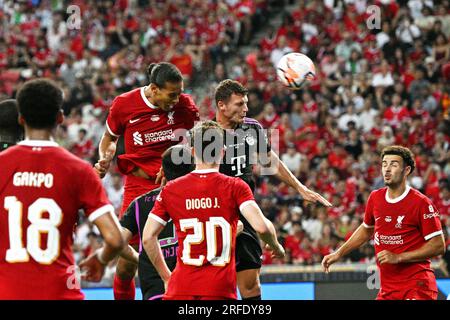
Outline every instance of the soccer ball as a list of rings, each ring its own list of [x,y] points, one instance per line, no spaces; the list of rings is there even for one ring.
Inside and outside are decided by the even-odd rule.
[[[303,54],[294,52],[285,55],[281,58],[277,64],[277,73],[278,79],[287,87],[296,90],[301,88],[306,82],[314,79],[316,74],[314,64],[312,60],[307,56]]]

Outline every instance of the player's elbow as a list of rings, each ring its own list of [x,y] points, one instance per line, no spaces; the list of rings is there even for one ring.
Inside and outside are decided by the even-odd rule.
[[[436,255],[438,256],[440,255],[444,255],[446,251],[445,243],[444,241],[440,241],[439,244],[436,249],[437,253]]]
[[[430,243],[432,246],[432,256],[429,258],[439,256],[445,254],[446,250],[445,241],[443,237],[442,236],[440,237],[436,237],[430,240],[432,242]]]

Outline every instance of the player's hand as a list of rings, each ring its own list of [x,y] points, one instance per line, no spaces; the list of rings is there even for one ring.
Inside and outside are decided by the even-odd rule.
[[[329,273],[330,271],[329,269],[331,265],[338,261],[340,258],[340,256],[335,252],[333,253],[328,255],[323,258],[322,262],[322,266],[324,270],[324,272]]]
[[[161,167],[157,175],[155,182],[155,184],[159,185],[163,185],[164,182],[165,184],[165,178],[163,168]]]
[[[377,254],[377,260],[379,261],[380,265],[383,264],[387,263],[390,264],[396,264],[400,263],[399,255],[391,252],[387,250],[383,250]]]
[[[167,292],[168,286],[171,276],[171,272],[170,271],[167,275],[163,276],[160,275],[162,280],[163,280],[165,291],[166,292]]]
[[[276,247],[272,247],[267,244],[266,247],[266,249],[272,252],[272,258],[279,258],[281,259],[285,257],[285,251],[283,247],[278,243]]]
[[[237,227],[236,237],[237,236],[239,236],[243,231],[244,226],[241,220],[238,220]]]
[[[99,159],[99,161],[94,165],[94,169],[101,179],[102,178],[105,176],[109,169],[113,156],[111,153],[106,153],[104,158]]]
[[[307,188],[302,189],[298,190],[299,194],[303,197],[304,200],[315,203],[319,202],[320,203],[327,207],[332,207],[332,204],[322,196],[319,194]]]
[[[80,265],[79,265],[82,272],[81,277],[82,280],[93,282],[100,282],[103,276],[105,269],[106,265],[101,263],[98,257],[98,251],[97,251],[82,261],[81,261]]]

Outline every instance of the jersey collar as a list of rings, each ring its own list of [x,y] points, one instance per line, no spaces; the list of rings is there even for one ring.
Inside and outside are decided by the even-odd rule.
[[[192,173],[204,174],[209,173],[218,173],[219,171],[218,167],[217,169],[201,169],[192,171]]]
[[[411,188],[411,187],[407,185],[405,190],[402,195],[401,195],[398,197],[393,199],[389,198],[388,191],[388,189],[386,189],[385,200],[389,203],[393,203],[391,204],[397,203],[404,199],[408,194]]]
[[[145,95],[145,90],[147,87],[143,86],[145,87],[141,87],[140,91],[141,97],[146,105],[152,109],[158,109],[158,107],[152,104]]]
[[[60,146],[55,142],[50,140],[30,140],[26,139],[18,143],[18,145],[34,147],[56,147]]]

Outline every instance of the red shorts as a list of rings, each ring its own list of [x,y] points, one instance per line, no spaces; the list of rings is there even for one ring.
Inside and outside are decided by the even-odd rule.
[[[163,298],[163,300],[235,300],[228,297],[218,296],[209,296],[189,295],[175,295],[167,296],[169,295],[164,295]]]
[[[120,220],[122,218],[131,202],[138,197],[146,193],[159,187],[161,185],[154,184],[155,181],[129,175],[125,177],[125,181],[123,201],[121,211],[119,215]],[[136,234],[129,242],[130,245],[138,245],[140,241],[139,240],[139,234]]]
[[[411,288],[413,289],[408,289],[397,291],[386,291],[380,290],[377,296],[376,300],[437,300],[438,292],[430,290],[418,288]]]

